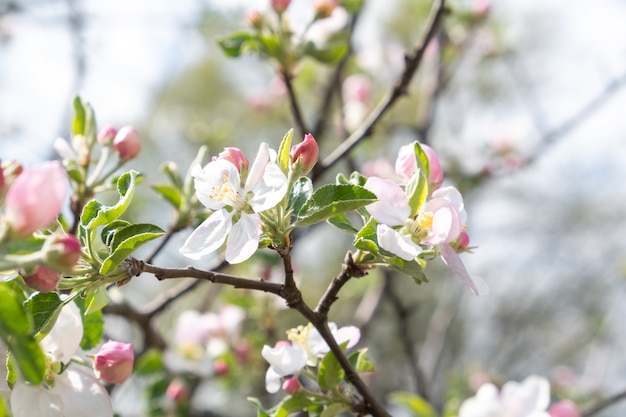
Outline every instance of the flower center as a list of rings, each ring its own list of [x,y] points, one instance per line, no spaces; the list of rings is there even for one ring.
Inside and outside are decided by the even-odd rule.
[[[229,177],[226,175],[223,176],[223,185],[216,185],[212,187],[211,193],[209,197],[215,200],[219,201],[240,211],[244,209],[246,205],[246,201],[238,192],[231,182]]]
[[[417,226],[420,230],[425,231],[431,229],[433,221],[434,216],[432,212],[421,212],[418,216],[416,220],[417,220]]]

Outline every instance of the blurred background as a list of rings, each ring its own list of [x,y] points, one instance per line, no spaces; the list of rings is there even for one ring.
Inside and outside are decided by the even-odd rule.
[[[449,397],[466,398],[484,381],[521,380],[531,374],[547,376],[553,384],[553,393],[586,405],[626,389],[626,23],[626,2],[620,0],[576,1],[457,1],[447,2],[452,9],[436,42],[431,44],[406,98],[402,98],[352,156],[318,183],[332,182],[336,171],[378,172],[395,159],[399,147],[416,139],[428,143],[441,155],[448,181],[464,193],[473,254],[462,255],[470,274],[482,277],[490,287],[490,295],[476,298],[437,261],[428,265],[429,284],[417,286],[408,278],[380,271],[347,286],[332,313],[338,324],[360,326],[377,370],[370,381],[380,396],[399,390],[422,392],[417,381],[424,377],[428,393],[439,406]],[[262,140],[275,147],[293,123],[284,87],[268,63],[252,55],[230,60],[219,50],[215,39],[246,26],[246,10],[268,10],[268,1],[135,0],[0,0],[0,158],[30,163],[55,157],[53,139],[68,136],[72,97],[78,92],[93,105],[100,126],[132,124],[140,129],[145,147],[135,166],[153,182],[164,181],[158,166],[169,159],[185,172],[200,145],[206,144],[213,156],[225,146],[239,146],[252,156]],[[342,73],[344,102],[332,99],[330,113],[318,120],[334,67],[305,60],[293,82],[307,121],[320,141],[325,156],[370,112],[401,70],[404,52],[418,40],[431,2],[422,0],[367,1],[359,17],[352,42],[353,52]],[[352,238],[324,224],[309,230],[295,249],[295,264],[307,298],[314,303],[338,269]],[[201,415],[254,415],[254,407],[245,401],[246,394],[263,395],[263,361],[244,386],[232,379],[212,378],[198,389],[195,405]],[[261,307],[249,308],[244,331],[283,338],[281,329],[305,323],[264,299]],[[192,301],[201,309],[213,309],[216,295],[206,284],[162,314],[157,325],[165,340],[172,340],[176,318]],[[118,299],[138,308],[174,285],[143,276],[119,290]],[[133,381],[113,392],[122,416],[148,415],[144,381]],[[146,186],[141,196],[142,219],[168,227],[169,210]],[[161,266],[177,267],[188,264],[176,250],[189,233],[183,231],[154,262]],[[138,331],[116,315],[107,320],[108,333],[134,339]],[[288,11],[295,24],[309,20],[313,10],[309,0],[294,0]],[[228,302],[250,307],[253,302],[231,290],[219,294]],[[626,415],[624,402],[596,415],[605,417]],[[237,273],[260,274],[259,266],[245,266]]]

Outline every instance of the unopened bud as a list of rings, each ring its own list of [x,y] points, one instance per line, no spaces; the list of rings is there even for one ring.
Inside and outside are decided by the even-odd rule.
[[[56,271],[62,272],[69,271],[76,265],[81,256],[81,246],[79,240],[73,235],[69,234],[60,237],[58,236],[51,236],[44,245],[43,250],[45,252],[44,259],[45,262],[48,267]]]
[[[100,131],[97,138],[98,142],[102,145],[109,145],[112,143],[118,132],[118,131],[114,126],[110,125],[108,125]]]
[[[174,379],[167,388],[166,393],[166,397],[170,399],[179,404],[184,402],[188,399],[189,395],[189,391],[187,387],[184,382],[179,379]]]
[[[243,153],[239,148],[231,147],[226,147],[224,151],[220,152],[217,157],[213,157],[213,161],[220,159],[226,160],[232,163],[237,169],[242,176],[245,176],[248,170],[249,166],[249,161]]]
[[[454,246],[458,253],[459,252],[468,251],[468,248],[470,241],[469,235],[464,231],[460,233],[459,237],[458,237]]]
[[[576,405],[571,401],[567,400],[563,400],[554,404],[550,407],[548,411],[551,417],[580,417],[581,415]]]
[[[278,13],[282,13],[287,9],[291,2],[291,0],[271,0],[271,5],[274,10]]]
[[[59,273],[51,270],[45,266],[42,265],[37,267],[33,273],[29,275],[21,274],[26,284],[31,288],[41,292],[50,292],[55,290],[60,277]]]
[[[252,27],[259,29],[263,26],[264,19],[263,15],[260,11],[252,9],[247,11],[245,16],[246,20],[247,23]]]
[[[311,171],[318,159],[319,153],[319,147],[312,134],[309,133],[305,135],[304,141],[292,147],[290,152],[291,160],[295,170],[300,173],[305,174]]]
[[[331,15],[338,5],[338,0],[314,0],[313,3],[316,18],[321,19],[329,17]]]
[[[230,370],[229,364],[223,359],[218,359],[213,362],[214,371],[217,376],[227,376]]]
[[[130,376],[132,372],[134,360],[134,353],[132,348],[132,344],[112,341],[107,341],[92,358],[94,362],[94,369],[96,377],[107,383],[114,384],[120,384],[126,381]]]
[[[301,386],[301,385],[297,379],[293,378],[289,378],[284,381],[282,386],[282,390],[291,395],[295,394],[300,390]]]
[[[141,149],[141,141],[137,132],[132,126],[125,126],[118,131],[113,141],[114,147],[120,159],[125,161],[133,159],[138,155]]]

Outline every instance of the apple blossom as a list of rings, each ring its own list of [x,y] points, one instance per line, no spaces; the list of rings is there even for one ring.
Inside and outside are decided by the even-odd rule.
[[[130,126],[125,126],[120,128],[113,141],[114,148],[120,159],[125,161],[133,159],[139,154],[142,144],[139,136],[136,130]]]
[[[69,191],[67,176],[61,164],[57,161],[48,161],[30,167],[17,177],[7,192],[5,203],[5,218],[15,236],[23,237],[31,234],[35,231],[48,226],[56,219],[61,210]]]
[[[47,266],[56,271],[61,272],[70,271],[77,263],[81,257],[82,249],[79,241],[74,235],[68,234],[69,235],[57,236],[52,236],[47,239],[42,250],[45,252],[44,259]]]
[[[113,341],[109,341],[102,345],[100,349],[92,358],[94,362],[94,369],[96,377],[109,384],[120,384],[126,381],[132,373],[134,360],[134,354],[132,344]]]
[[[297,173],[306,174],[311,171],[318,159],[319,153],[319,146],[311,133],[305,135],[304,140],[300,143],[292,147],[290,151],[291,162],[292,162],[294,169]]]
[[[307,359],[305,351],[298,345],[292,345],[283,341],[276,344],[273,348],[267,345],[264,346],[261,353],[264,359],[268,361],[270,365],[266,373],[266,390],[270,393],[277,393],[281,387],[281,377],[296,374],[306,365]]]
[[[406,183],[415,173],[417,169],[416,158],[414,147],[414,143],[400,147],[395,166],[397,175]],[[431,190],[435,190],[439,187],[443,180],[443,172],[439,158],[433,149],[424,144],[420,144],[420,146],[426,155],[429,163],[429,184]]]
[[[78,349],[83,335],[82,321],[79,310],[72,302],[63,307],[52,330],[40,341],[40,345],[47,356],[49,361],[48,382],[41,386],[37,386],[18,380],[13,388],[10,399],[12,413],[14,417],[112,417],[113,413],[111,401],[108,393],[93,375],[74,364],[70,363],[71,358]],[[55,369],[62,369],[61,363],[68,366],[60,373],[56,373]]]
[[[572,401],[568,400],[563,400],[554,404],[550,407],[548,411],[551,417],[582,417],[576,405]]]
[[[252,256],[258,247],[262,223],[260,213],[275,206],[283,199],[288,187],[287,179],[279,167],[272,159],[270,149],[266,143],[262,143],[244,184],[237,168],[232,162],[224,159],[218,159],[209,163],[203,168],[196,166],[191,174],[195,179],[196,196],[204,206],[215,211],[189,236],[180,251],[183,255],[193,259],[198,259],[215,251],[226,241],[225,260],[232,264],[243,262]]]
[[[60,278],[60,276],[58,272],[53,271],[45,266],[40,265],[30,275],[22,274],[24,281],[29,287],[41,292],[47,292],[54,291]]]
[[[545,410],[549,406],[550,396],[550,387],[548,381],[544,378],[536,376],[530,376],[521,383],[512,381],[505,383],[500,392],[493,384],[488,383],[480,387],[475,396],[464,401],[460,408],[458,417],[499,417],[503,416],[512,417],[551,417]]]

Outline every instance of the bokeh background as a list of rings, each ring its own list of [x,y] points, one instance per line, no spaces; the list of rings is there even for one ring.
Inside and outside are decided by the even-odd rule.
[[[489,2],[448,2],[454,12],[447,18],[445,33],[429,51],[409,92],[339,170],[372,169],[367,163],[382,157],[392,162],[400,146],[416,139],[429,143],[440,154],[449,181],[464,192],[474,255],[462,255],[470,272],[485,279],[491,289],[488,297],[473,297],[445,268],[435,262],[426,271],[432,283],[418,286],[406,278],[377,271],[347,287],[333,314],[336,322],[361,326],[378,372],[370,380],[379,395],[398,390],[418,391],[416,369],[421,368],[431,395],[440,405],[454,389],[470,395],[480,381],[518,379],[535,373],[552,379],[553,388],[584,405],[626,389],[626,2],[619,0],[575,1],[503,0]],[[153,182],[164,180],[158,165],[171,159],[185,171],[200,145],[207,144],[214,155],[225,146],[238,146],[252,154],[262,140],[276,146],[293,123],[284,91],[268,63],[251,56],[228,60],[217,47],[215,39],[244,26],[246,9],[268,9],[267,1],[136,0],[0,0],[0,158],[30,163],[54,157],[53,139],[69,135],[70,99],[78,92],[94,106],[99,124],[134,125],[140,129],[146,146],[136,165]],[[361,73],[372,85],[364,106],[371,109],[400,71],[404,50],[416,43],[430,2],[421,0],[368,1],[355,29],[354,53],[344,74]],[[295,249],[295,260],[305,293],[314,301],[338,269],[351,238],[325,225],[310,229]],[[309,61],[302,66],[294,83],[307,119],[313,125],[331,70]],[[197,402],[199,410],[229,410],[230,415],[254,415],[242,392],[253,389],[212,381]],[[119,297],[139,307],[172,285],[143,276],[119,291]],[[146,415],[139,382],[114,391],[124,416]],[[166,228],[169,210],[145,187],[141,215]],[[343,107],[334,102],[321,151],[327,153],[346,136],[338,115]],[[162,266],[187,265],[175,249],[187,237],[184,231],[156,261]],[[191,302],[186,298],[160,318],[160,331],[170,339],[176,316]],[[109,317],[106,331],[131,340],[135,333],[118,317]],[[292,0],[291,18],[305,23],[312,10],[308,0]],[[279,328],[302,324],[290,312],[278,312]],[[206,299],[214,296],[206,286],[189,299],[209,309]],[[625,403],[597,415],[605,417],[626,415]],[[354,109],[343,108],[344,114],[359,118]],[[251,266],[240,273],[260,273]]]

